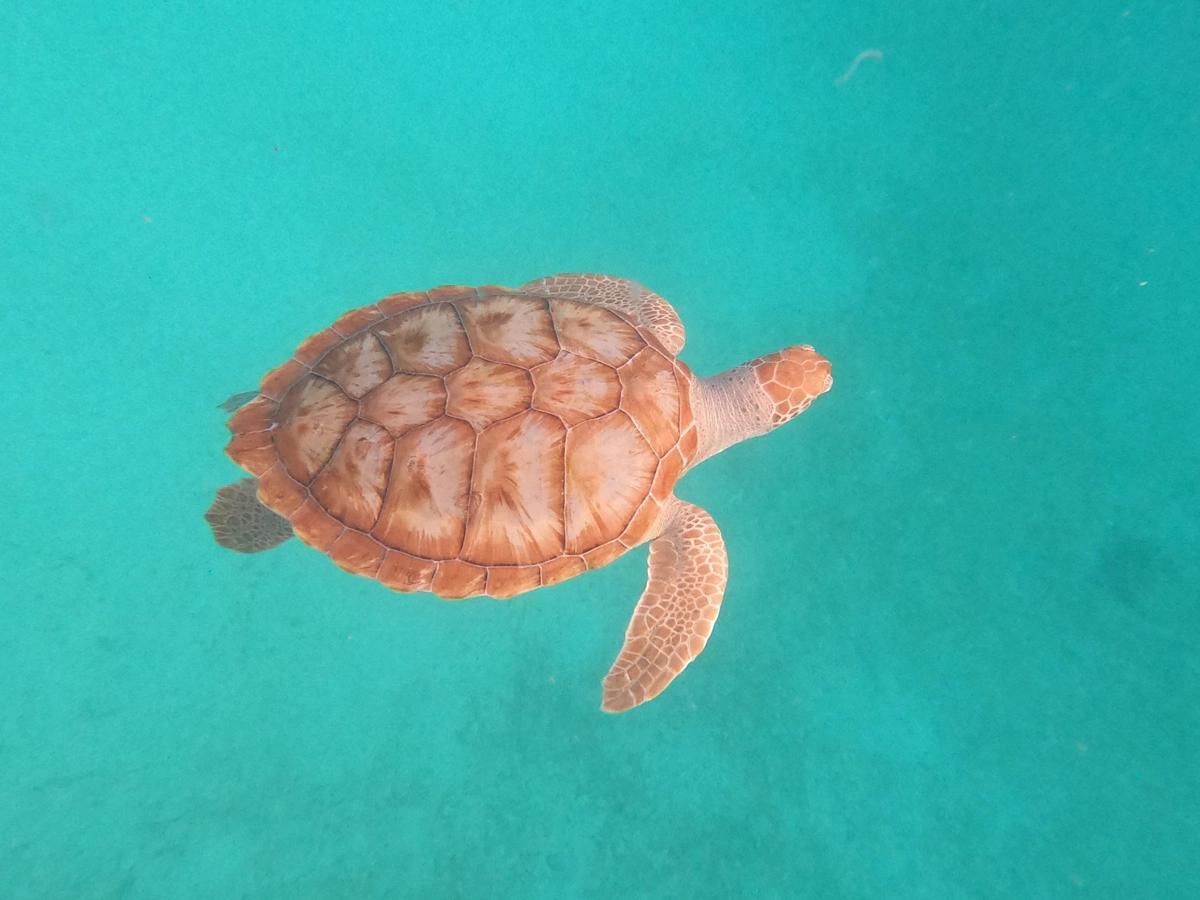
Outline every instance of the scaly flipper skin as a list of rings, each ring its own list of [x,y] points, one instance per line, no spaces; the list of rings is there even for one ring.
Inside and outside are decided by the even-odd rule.
[[[269,550],[293,537],[293,530],[289,520],[264,506],[257,498],[257,479],[247,478],[218,489],[213,503],[205,515],[218,544],[236,552],[253,553]]]
[[[729,572],[724,541],[712,517],[699,507],[672,497],[663,513],[666,525],[661,535],[650,544],[648,582],[627,629],[624,645],[603,683],[603,711],[620,713],[655,697],[703,650],[718,615]]]

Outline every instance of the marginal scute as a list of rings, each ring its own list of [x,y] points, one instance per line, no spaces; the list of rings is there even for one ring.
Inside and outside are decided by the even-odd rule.
[[[328,553],[337,565],[347,571],[373,578],[386,554],[386,549],[370,536],[348,528],[337,539]]]
[[[344,526],[330,515],[315,498],[310,497],[301,507],[289,516],[294,532],[301,541],[322,552],[328,552],[337,538],[343,533]]]
[[[682,433],[679,442],[678,447],[683,457],[685,466],[690,464],[698,449],[698,432],[696,426],[693,424]]]
[[[398,550],[389,550],[374,577],[393,590],[401,592],[429,591],[436,566],[434,562],[418,558]]]
[[[307,485],[329,459],[348,425],[356,416],[357,404],[345,395],[336,384],[314,375],[308,375],[296,383],[280,403],[276,417],[277,426],[274,432],[275,446],[281,460],[294,479]]]
[[[350,425],[329,462],[316,477],[310,487],[313,495],[337,520],[364,533],[374,527],[380,512],[392,462],[394,442],[386,430],[375,424],[359,419]]]
[[[244,434],[235,434],[226,447],[226,454],[236,463],[250,473],[257,476],[270,469],[277,464],[278,459],[271,432],[252,432]]]
[[[618,540],[613,540],[583,554],[584,560],[590,569],[596,569],[608,564],[623,554],[628,548]]]
[[[227,426],[230,431],[236,433],[260,432],[270,429],[273,425],[278,403],[261,395],[240,408],[230,419]]]
[[[660,502],[664,502],[671,494],[675,485],[682,473],[684,466],[682,455],[678,448],[672,448],[669,452],[660,462],[650,492],[651,496]]]
[[[549,302],[558,339],[563,349],[580,356],[590,358],[614,367],[622,365],[646,345],[636,329],[613,311],[586,303],[565,299],[554,299]]]
[[[309,497],[307,489],[298,483],[288,475],[281,464],[277,463],[273,467],[260,474],[257,496],[260,502],[281,515],[290,517]]]
[[[462,599],[483,594],[486,587],[488,571],[485,567],[478,566],[458,560],[447,560],[439,563],[432,582],[432,590],[436,595],[445,599]]]
[[[541,581],[543,586],[554,585],[587,571],[587,565],[580,556],[562,556],[542,564],[541,569]]]
[[[299,378],[310,370],[307,366],[294,359],[291,359],[265,375],[260,383],[260,391],[262,395],[276,401],[280,400]]]
[[[413,429],[396,441],[386,498],[373,534],[384,545],[431,559],[451,559],[458,555],[462,542],[470,476],[475,455],[475,434],[466,422],[442,417],[426,425]]]
[[[488,596],[499,599],[506,599],[531,590],[541,586],[541,575],[539,566],[532,566],[492,567],[488,569],[486,592]]]
[[[446,404],[446,392],[442,378],[426,375],[413,375],[401,373],[393,376],[367,395],[360,403],[359,416],[383,427],[394,437],[400,437],[412,428],[429,422],[442,415]]]
[[[534,387],[532,406],[557,416],[569,427],[615,410],[619,404],[621,385],[616,373],[610,366],[565,351],[554,360],[532,370]]]
[[[326,328],[304,340],[297,349],[294,355],[295,360],[310,366],[317,362],[328,350],[345,339],[331,328]]]
[[[430,302],[429,294],[423,292],[410,292],[393,294],[386,297],[377,302],[376,306],[384,316],[393,316],[401,312]]]
[[[498,363],[476,357],[464,367],[448,375],[445,380],[447,392],[446,411],[448,415],[468,421],[477,431],[481,431],[493,423],[528,408],[533,391],[529,372],[524,368]]]
[[[550,313],[546,301],[513,295],[494,295],[457,303],[473,353],[486,359],[517,366],[527,367],[550,361],[557,355],[559,347]]]
[[[361,329],[375,323],[384,317],[383,313],[375,303],[367,306],[352,310],[344,314],[334,322],[331,328],[344,336],[348,336]]]
[[[653,496],[649,496],[644,501],[625,530],[620,537],[621,541],[630,546],[635,546],[653,537],[652,530],[662,510],[662,506]]]
[[[418,307],[389,318],[372,329],[387,348],[395,371],[414,374],[445,375],[466,363],[471,357],[471,351],[464,331],[453,306],[445,303],[435,303]]]
[[[585,422],[571,429],[566,440],[565,469],[565,553],[581,554],[617,537],[622,533],[649,492],[658,460],[627,414],[618,411],[604,417]]]
[[[363,332],[343,341],[331,349],[314,369],[315,373],[326,377],[338,384],[349,397],[358,400],[390,378],[393,374],[390,359],[378,337],[369,332]]]
[[[562,553],[563,456],[564,426],[554,417],[536,410],[530,410],[491,426],[479,435],[471,486],[470,514],[461,558],[480,565],[529,565],[539,563]]]
[[[431,301],[441,302],[472,298],[478,295],[478,288],[453,285],[444,285],[428,290],[427,295]]]
[[[681,433],[689,427],[694,421],[694,413],[690,387],[694,381],[690,368],[678,358],[673,361],[676,372],[676,381],[679,387],[678,395],[679,407],[679,425]]]
[[[679,436],[679,388],[672,360],[648,346],[618,370],[623,389],[621,407],[634,419],[656,454],[661,456],[677,443]]]

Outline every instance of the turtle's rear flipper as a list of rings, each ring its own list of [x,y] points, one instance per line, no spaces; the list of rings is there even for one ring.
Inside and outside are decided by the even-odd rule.
[[[219,488],[213,503],[204,516],[211,527],[217,544],[241,553],[253,553],[272,549],[294,536],[290,520],[265,507],[257,498],[257,481],[253,477]]]

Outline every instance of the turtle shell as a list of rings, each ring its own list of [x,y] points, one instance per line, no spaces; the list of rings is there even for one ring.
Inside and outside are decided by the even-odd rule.
[[[259,396],[232,416],[228,456],[258,478],[259,501],[289,519],[299,539],[330,556],[339,566],[400,591],[426,590],[450,599],[485,594],[502,598],[561,581],[604,564],[650,537],[655,518],[697,446],[690,397],[691,373],[631,311],[584,300],[492,288],[441,287],[427,292],[394,295],[345,315],[301,344],[292,359],[263,378]]]

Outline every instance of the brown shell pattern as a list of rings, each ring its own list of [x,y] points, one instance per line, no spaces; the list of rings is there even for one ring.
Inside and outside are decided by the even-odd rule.
[[[259,498],[291,521],[296,534],[349,571],[376,578],[397,591],[430,590],[443,597],[507,596],[561,581],[607,562],[644,540],[696,445],[688,392],[690,373],[646,328],[619,312],[576,300],[489,288],[448,288],[393,296],[348,314],[301,345],[294,358],[264,377],[260,396],[232,417],[229,456],[259,478]]]

